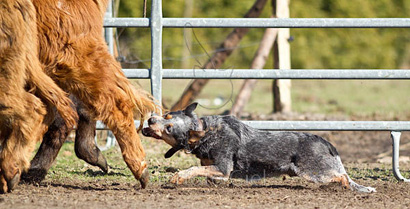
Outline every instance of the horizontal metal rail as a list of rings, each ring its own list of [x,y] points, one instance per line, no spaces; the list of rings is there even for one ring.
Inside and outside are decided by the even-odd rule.
[[[294,69],[290,70],[256,69],[204,69],[163,69],[162,74],[162,79],[179,79],[196,78],[219,79],[410,79],[410,69],[403,70],[385,69],[377,69],[372,70],[368,69],[332,69],[328,70],[314,69]],[[131,79],[150,79],[150,69],[123,69],[126,76]]]
[[[254,128],[268,130],[298,131],[410,131],[410,121],[241,121]],[[102,122],[98,121],[97,124],[97,129],[107,129]],[[135,121],[135,125],[138,127],[140,123],[139,121]],[[143,126],[147,126],[146,122]]]
[[[246,124],[258,129],[273,130],[279,130],[294,131],[298,130],[303,131],[342,131],[364,131],[362,130],[371,131],[394,131],[398,130],[403,131],[410,131],[410,121],[242,121]]]
[[[104,27],[112,27],[119,28],[123,27],[128,28],[128,27],[141,28],[146,28],[150,27],[150,18],[104,18]]]
[[[162,18],[162,26],[165,28],[410,28],[410,18]],[[150,27],[150,18],[106,18],[104,22],[104,27]]]

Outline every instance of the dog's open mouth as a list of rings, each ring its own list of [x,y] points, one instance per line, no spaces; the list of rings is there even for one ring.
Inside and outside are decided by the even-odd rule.
[[[160,135],[159,137],[159,135],[155,133],[155,131],[148,127],[147,128],[143,128],[142,130],[142,134],[147,137],[152,137],[158,139],[162,139]]]

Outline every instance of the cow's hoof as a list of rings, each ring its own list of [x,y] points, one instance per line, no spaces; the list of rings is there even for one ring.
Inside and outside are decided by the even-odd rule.
[[[150,176],[149,172],[147,168],[145,168],[139,180],[141,185],[141,188],[144,189],[145,189],[149,182],[149,178]]]

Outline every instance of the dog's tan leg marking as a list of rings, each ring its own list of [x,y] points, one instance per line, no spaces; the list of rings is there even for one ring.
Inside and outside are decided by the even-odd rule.
[[[182,184],[184,181],[197,176],[210,177],[208,178],[217,177],[225,177],[225,175],[221,172],[219,170],[216,166],[196,166],[190,168],[186,170],[181,171],[176,174],[171,178],[170,182],[176,184]]]
[[[346,175],[346,174],[332,178],[330,182],[337,182],[341,183],[342,186],[347,189],[350,189],[350,187],[348,179]]]

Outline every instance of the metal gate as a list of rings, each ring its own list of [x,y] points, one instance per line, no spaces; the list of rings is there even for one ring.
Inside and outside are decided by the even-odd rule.
[[[236,28],[240,27],[247,28],[410,28],[410,18],[162,18],[162,0],[152,0],[151,18],[112,18],[112,9],[108,10],[103,26],[107,28],[118,27],[128,27],[151,28],[151,69],[123,69],[126,76],[132,79],[151,79],[151,91],[156,100],[161,101],[162,93],[162,79],[189,79],[196,78],[223,79],[410,79],[410,70],[386,69],[302,69],[294,70],[256,69],[246,69],[227,71],[217,69],[194,71],[190,69],[162,69],[162,28]],[[243,121],[249,125],[258,129],[277,130],[295,130],[318,131],[330,130],[345,131],[349,130],[356,131],[390,131],[392,136],[393,152],[392,160],[394,176],[400,181],[410,182],[410,180],[403,177],[399,170],[399,148],[401,131],[410,131],[410,121]],[[105,125],[98,123],[97,128],[102,129]],[[112,47],[112,41],[107,40]]]

